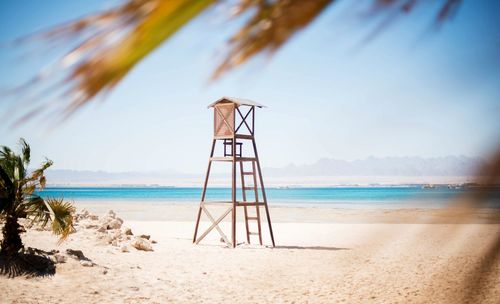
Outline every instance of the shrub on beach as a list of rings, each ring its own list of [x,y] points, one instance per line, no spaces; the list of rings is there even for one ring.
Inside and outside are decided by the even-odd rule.
[[[52,161],[47,159],[38,169],[28,172],[28,166],[30,162],[30,147],[24,139],[20,139],[21,153],[19,154],[14,153],[11,149],[5,146],[0,146],[0,214],[3,218],[3,226],[2,231],[3,237],[0,247],[0,253],[8,256],[17,254],[23,248],[23,244],[20,235],[25,230],[18,220],[24,217],[31,220],[32,224],[39,224],[43,227],[50,223],[52,232],[60,236],[60,241],[64,240],[70,233],[74,231],[73,222],[73,214],[76,210],[72,204],[61,199],[52,198],[44,199],[35,193],[36,190],[41,191],[45,188],[46,180],[44,174],[45,170],[52,165]]]

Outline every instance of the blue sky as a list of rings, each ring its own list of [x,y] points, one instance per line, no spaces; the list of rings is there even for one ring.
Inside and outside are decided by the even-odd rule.
[[[196,20],[136,67],[105,101],[90,105],[53,130],[31,123],[12,129],[4,124],[0,125],[0,144],[14,146],[20,136],[25,137],[32,146],[34,163],[39,163],[45,155],[55,162],[54,168],[115,171],[175,170],[180,172],[197,173],[205,170],[212,132],[212,114],[205,106],[221,96],[236,96],[255,100],[269,106],[257,113],[257,141],[263,165],[269,167],[312,163],[321,158],[356,159],[371,156],[418,156],[427,157],[453,155],[486,156],[499,143],[500,135],[500,55],[500,3],[493,1],[464,1],[455,17],[436,32],[432,27],[433,10],[422,9],[402,19],[371,42],[361,43],[374,24],[350,10],[352,1],[345,0],[331,7],[310,26],[296,36],[271,58],[261,56],[216,82],[208,84],[208,78],[224,51],[227,38],[242,21],[228,23],[223,10],[210,11]],[[0,1],[0,41],[5,42],[40,29],[110,6],[118,1]],[[20,83],[55,58],[53,53],[38,52],[38,45],[32,45],[29,58],[17,48],[0,48],[0,89]],[[4,115],[7,107],[5,102],[0,102],[0,116]]]

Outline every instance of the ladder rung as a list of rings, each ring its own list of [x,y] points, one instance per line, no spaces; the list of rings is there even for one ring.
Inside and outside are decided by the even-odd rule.
[[[243,190],[254,190],[257,188],[253,187],[243,187]]]
[[[263,206],[266,204],[263,202],[246,202],[242,201],[244,202],[237,202],[237,206]]]
[[[259,218],[257,217],[247,217],[247,220],[259,220]]]
[[[208,160],[213,161],[220,161],[231,162],[233,161],[233,157],[231,156],[232,157],[227,156],[229,157],[212,157]],[[257,159],[253,157],[252,157],[235,157],[234,160],[238,162],[253,161]]]
[[[201,202],[202,204],[207,205],[219,205],[228,204],[232,204],[232,201],[205,201]]]
[[[259,235],[259,233],[257,232],[250,232],[247,234],[252,235]]]
[[[243,172],[243,175],[252,175],[255,173],[253,172]]]

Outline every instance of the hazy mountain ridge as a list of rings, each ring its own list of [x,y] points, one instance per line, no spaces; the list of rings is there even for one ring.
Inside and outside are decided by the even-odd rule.
[[[315,163],[308,165],[302,165],[298,166],[293,164],[282,168],[267,168],[266,173],[272,176],[283,176],[287,175],[296,176],[469,176],[474,175],[479,167],[485,164],[484,159],[477,157],[455,156],[447,156],[445,157],[424,158],[420,157],[386,157],[382,158],[370,157],[364,159],[351,161],[332,159],[321,159]]]
[[[362,177],[365,182],[372,179],[388,177],[394,177],[397,184],[404,179],[397,177],[406,177],[406,181],[412,177],[419,181],[426,180],[425,177],[473,177],[478,168],[486,163],[480,157],[453,156],[426,158],[418,157],[386,157],[382,158],[370,157],[364,159],[351,161],[332,159],[321,159],[310,165],[296,165],[292,164],[281,168],[263,168],[264,177],[270,179],[273,184],[287,183],[292,180],[297,184],[310,182],[312,177],[321,177],[314,179],[314,183],[323,179],[341,178],[342,182],[351,177]],[[111,172],[99,171],[54,169],[47,171],[47,179],[51,185],[82,185],[101,184],[118,185],[122,184],[135,185],[198,185],[203,181],[203,172],[200,168],[200,174],[186,174],[173,171],[127,172]],[[228,177],[219,173],[215,173],[211,176],[223,184]]]
[[[49,169],[46,173],[47,179],[53,183],[59,183],[64,181],[73,182],[104,182],[124,180],[131,180],[135,181],[143,179],[151,179],[178,178],[191,177],[191,175],[180,173],[173,171],[161,171],[139,172],[135,171],[123,172],[112,172],[102,171],[80,170],[58,169]]]

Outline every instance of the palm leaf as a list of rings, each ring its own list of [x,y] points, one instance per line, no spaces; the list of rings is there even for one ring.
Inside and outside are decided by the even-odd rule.
[[[18,43],[37,39],[65,47],[73,46],[50,71],[38,74],[17,90],[21,94],[29,90],[34,91],[31,98],[26,98],[29,107],[13,108],[19,123],[49,110],[67,117],[79,108],[114,88],[138,63],[176,33],[180,29],[220,0],[126,0],[123,4],[98,14],[90,15],[43,32],[17,41]],[[226,55],[212,74],[212,79],[216,79],[261,53],[271,54],[280,48],[298,32],[316,19],[335,0],[239,0],[231,11],[237,15],[249,16],[248,21],[230,38]],[[369,37],[373,37],[399,16],[408,15],[419,4],[428,2],[421,0],[372,0],[372,8],[366,17],[385,14],[385,18]],[[461,0],[435,0],[441,4],[436,15],[436,24],[441,24],[452,16],[460,4]],[[367,2],[361,1],[357,5],[364,6]],[[47,85],[41,90],[42,83]],[[50,102],[46,99],[50,93]]]
[[[20,141],[22,157],[23,162],[25,167],[26,167],[29,165],[30,161],[30,147],[27,143],[24,138],[21,138]]]
[[[32,195],[28,197],[28,198],[20,208],[25,211],[32,222],[32,224],[37,223],[44,227],[46,226],[48,222],[52,219],[53,215],[51,214],[51,210],[49,209],[47,203],[40,196],[36,195]]]
[[[59,96],[65,100],[64,107],[57,110],[68,116],[84,104],[111,89],[125,77],[133,67],[186,24],[216,1],[214,0],[179,0],[175,1],[167,0],[160,1],[152,0],[129,0],[122,5],[99,14],[91,15],[53,29],[33,38],[37,38],[41,36],[51,41],[59,40],[66,45],[76,37],[81,37],[80,42],[59,61],[58,65],[65,67],[63,81],[54,85],[56,89],[62,90]],[[36,76],[29,83],[32,88],[42,80],[58,78],[50,74],[41,74]],[[24,116],[20,118],[19,122],[42,113],[43,105],[27,111]],[[44,96],[39,96],[38,100],[41,102]]]
[[[73,224],[73,216],[75,209],[73,205],[69,202],[65,202],[62,198],[56,199],[52,198],[48,198],[47,203],[51,209],[53,214],[52,223],[52,229],[53,233],[60,236],[60,242],[67,238],[69,234],[75,231]]]
[[[39,196],[33,195],[25,204],[25,211],[31,219],[33,223],[40,223],[42,227],[45,227],[50,220],[53,233],[60,236],[60,241],[63,241],[68,235],[74,231],[73,220],[73,215],[75,211],[75,207],[70,203],[65,201],[61,198],[58,199],[54,198],[48,198],[45,200]]]
[[[316,18],[327,6],[334,1],[330,0],[302,1],[304,0],[280,0],[278,1],[242,1],[238,14],[253,8],[255,8],[255,12],[248,22],[231,38],[230,43],[229,51],[226,57],[212,75],[212,79],[216,79],[224,73],[245,62],[252,57],[262,52],[267,51],[274,52],[286,42],[298,31],[303,28]]]
[[[46,159],[39,168],[33,171],[31,176],[29,180],[32,182],[34,181],[38,181],[38,183],[42,191],[45,187],[45,178],[44,173],[53,163],[53,161]]]

